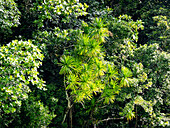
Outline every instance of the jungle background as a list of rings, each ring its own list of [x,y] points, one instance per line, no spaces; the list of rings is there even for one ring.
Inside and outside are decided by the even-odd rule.
[[[169,51],[170,47],[170,32],[169,28],[170,22],[170,2],[167,0],[0,0],[0,101],[0,128],[46,128],[44,127],[54,128],[153,128],[169,127],[170,117],[170,78],[169,65],[170,55]]]

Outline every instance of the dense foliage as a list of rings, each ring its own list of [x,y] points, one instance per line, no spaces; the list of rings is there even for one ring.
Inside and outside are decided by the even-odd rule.
[[[169,15],[169,0],[83,0],[0,0],[0,128],[11,127],[45,127],[78,128],[83,127],[87,128],[94,127],[118,128],[123,127],[129,128],[136,127],[148,128],[153,127],[168,127],[170,119],[170,83],[169,65],[170,55],[169,50],[170,46],[169,39]]]

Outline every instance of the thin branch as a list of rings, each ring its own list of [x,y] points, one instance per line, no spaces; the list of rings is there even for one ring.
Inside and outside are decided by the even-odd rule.
[[[74,103],[69,107],[67,107],[67,109],[64,115],[64,117],[62,123],[62,125],[65,121],[67,115],[70,109],[73,107]]]
[[[107,105],[99,107],[97,107],[101,109],[107,107]]]
[[[95,124],[99,124],[99,123],[111,120],[117,120],[124,119],[124,117],[118,118],[112,118],[108,117],[107,119],[100,120]]]
[[[71,103],[70,98],[66,89],[65,78],[65,74],[64,76],[64,84],[66,96],[66,98],[68,102],[68,104],[66,112],[65,111],[64,117],[62,123],[62,125],[65,121],[67,115],[71,108],[73,107],[74,103],[71,105]]]
[[[96,103],[98,103],[103,100],[104,100],[104,98],[100,98],[102,99],[96,101]]]
[[[84,109],[85,109],[85,107],[83,103],[81,102],[80,102]]]

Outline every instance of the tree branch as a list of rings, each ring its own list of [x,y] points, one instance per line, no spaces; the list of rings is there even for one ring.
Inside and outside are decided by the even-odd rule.
[[[124,119],[124,117],[118,118],[112,118],[108,117],[107,119],[100,120],[95,124],[99,124],[99,123],[111,120],[117,120]]]

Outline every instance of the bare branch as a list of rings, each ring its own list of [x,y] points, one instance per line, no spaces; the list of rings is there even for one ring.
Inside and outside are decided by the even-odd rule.
[[[108,117],[107,119],[100,120],[95,124],[99,124],[99,123],[111,120],[117,120],[124,119],[124,117],[118,118],[112,118]]]

